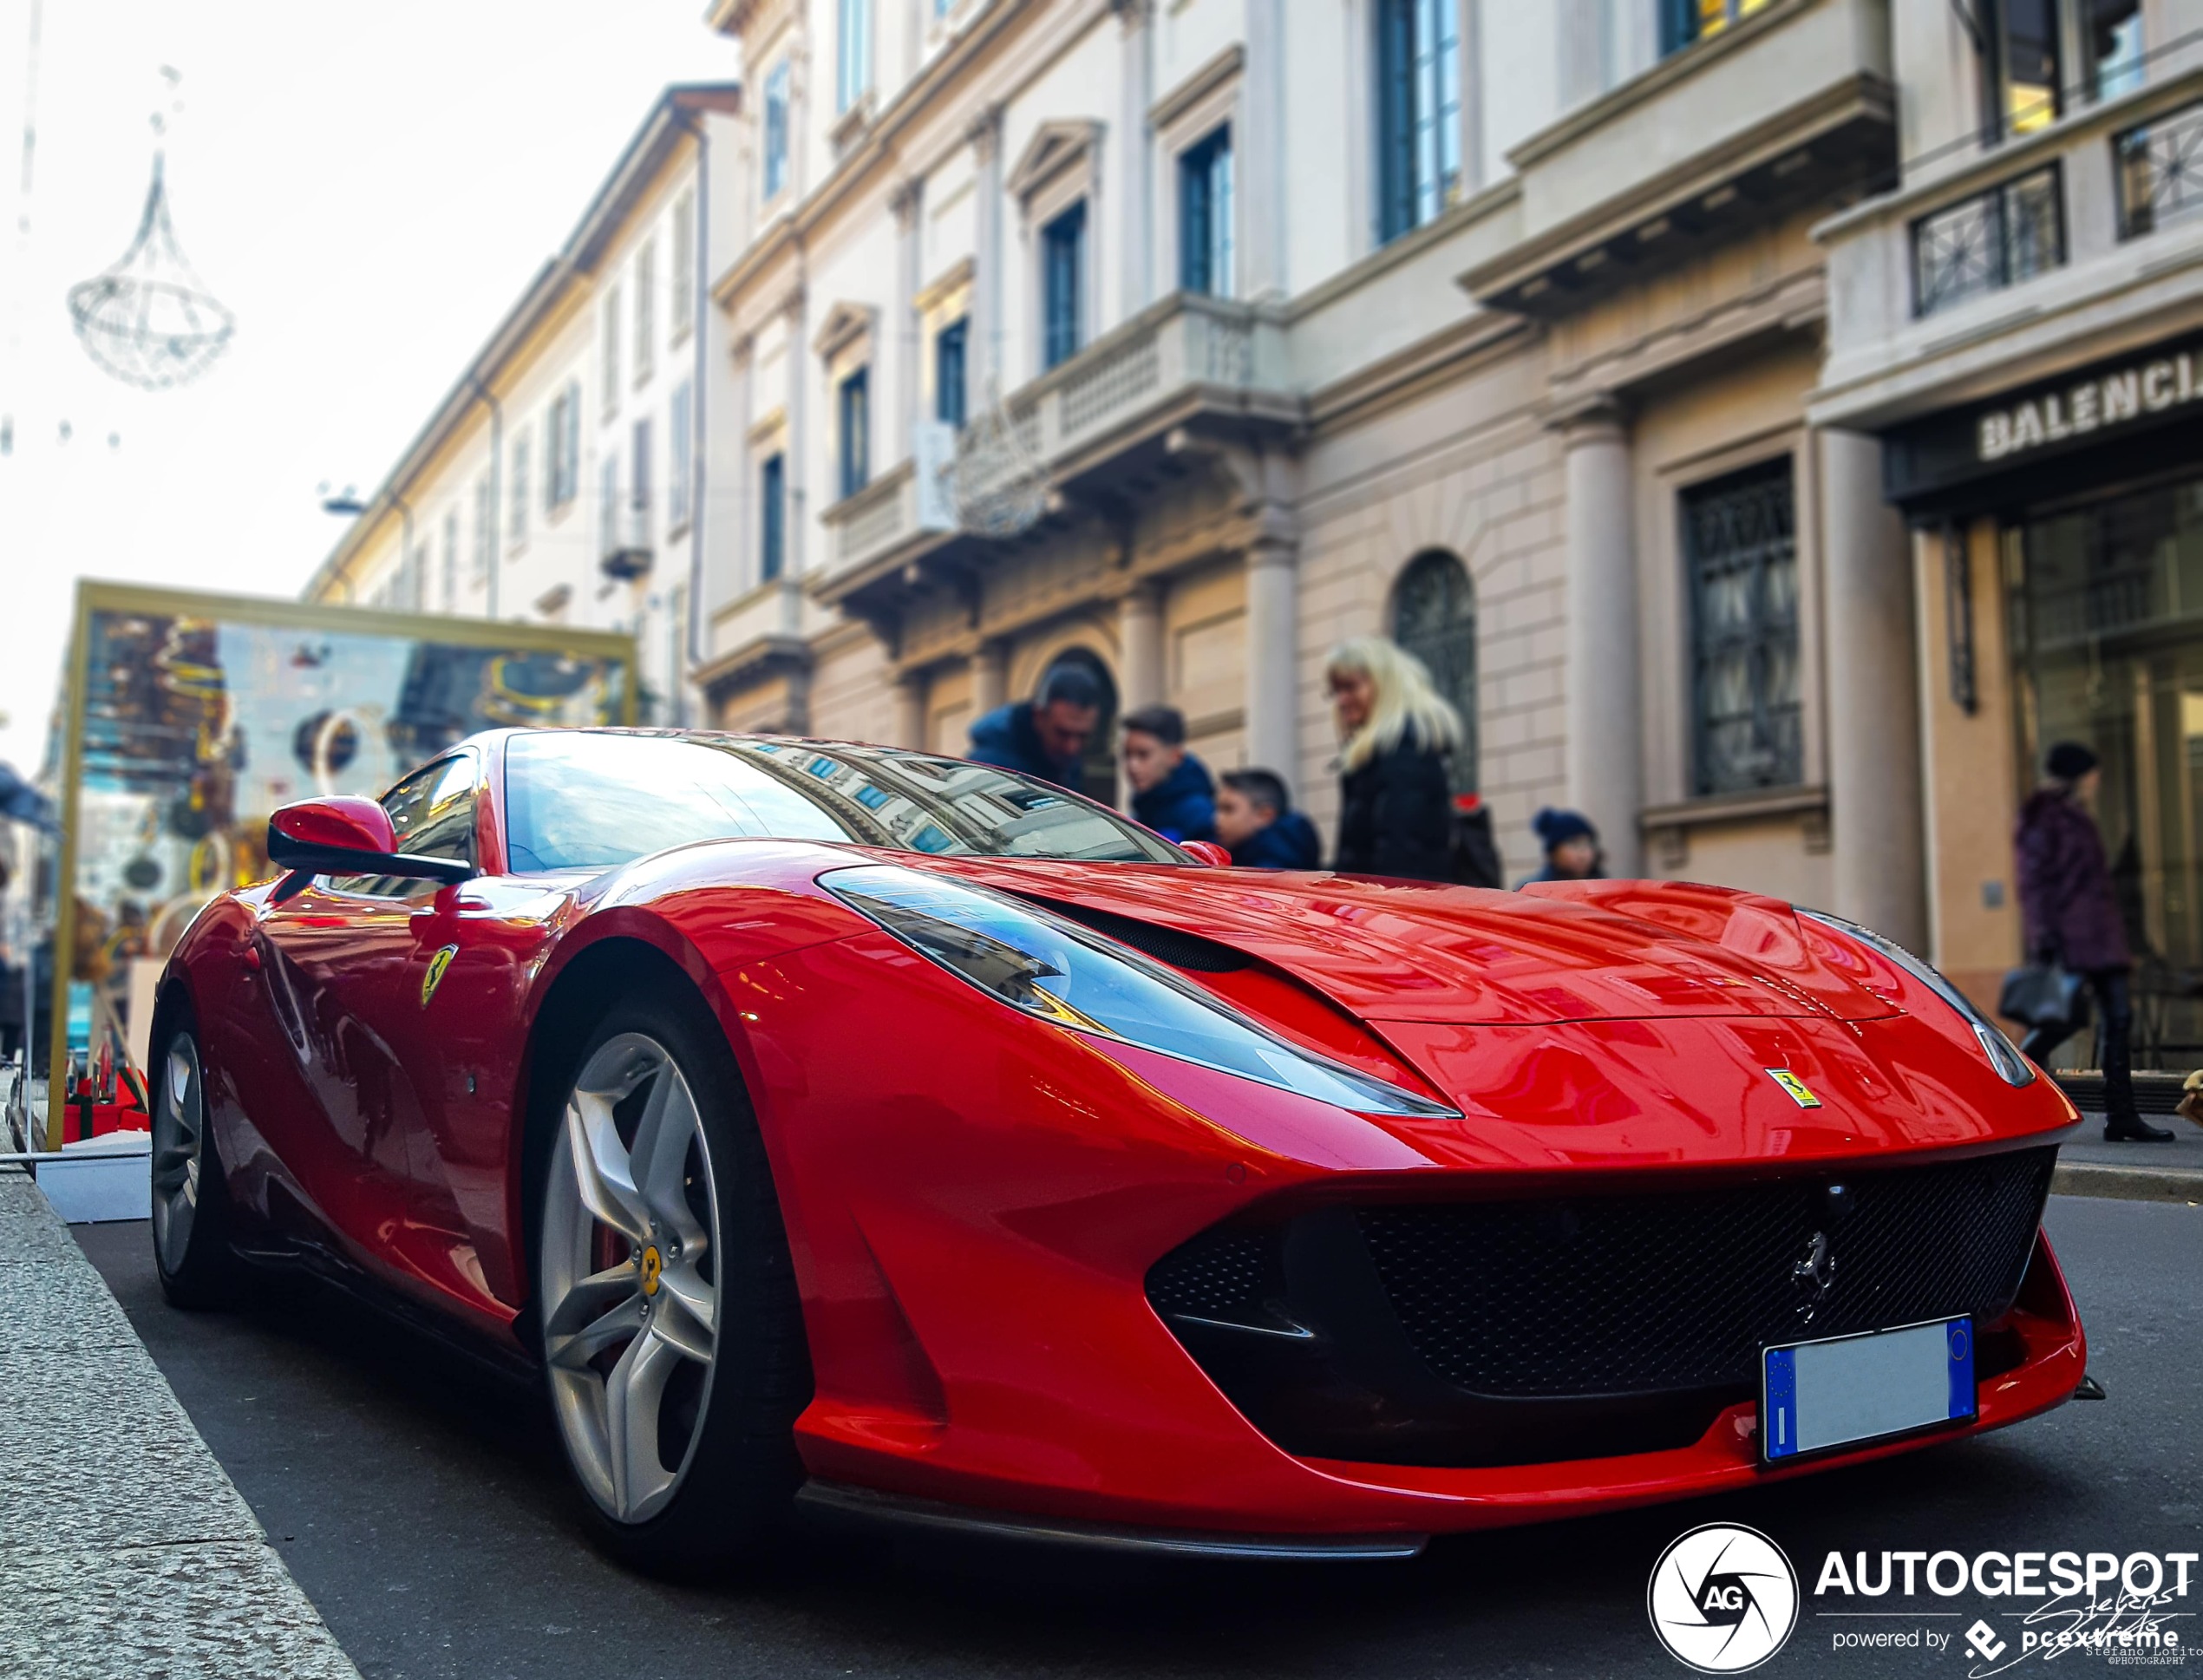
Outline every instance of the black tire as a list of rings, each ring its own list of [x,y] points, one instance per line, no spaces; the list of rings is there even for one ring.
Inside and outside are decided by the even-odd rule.
[[[195,1017],[187,1005],[179,1003],[163,1010],[152,1050],[147,1093],[152,1105],[152,1239],[158,1280],[170,1305],[193,1311],[232,1306],[239,1298],[242,1271],[231,1247],[232,1217],[226,1182],[206,1111],[204,1065]]]
[[[756,1559],[784,1526],[803,1476],[793,1426],[813,1394],[807,1346],[782,1217],[754,1112],[726,1036],[703,999],[683,978],[657,974],[629,986],[596,1019],[558,1081],[556,1108],[538,1114],[551,1135],[541,1141],[531,1259],[538,1341],[555,1423],[591,1528],[605,1547],[634,1568],[665,1578],[692,1579]],[[590,1338],[612,1296],[572,1289],[574,1244],[627,1242],[589,1213],[572,1179],[574,1147],[568,1116],[585,1074],[646,1039],[667,1054],[691,1099],[696,1124],[683,1148],[690,1209],[716,1206],[716,1240],[691,1244],[707,1257],[716,1300],[711,1353],[698,1396],[679,1399],[668,1378],[649,1405],[659,1464],[676,1478],[660,1509],[624,1516],[606,1500],[599,1448],[618,1456],[609,1418],[611,1369],[596,1378],[605,1397],[596,1422],[605,1440],[589,1435],[591,1370],[628,1365],[629,1343]],[[691,1254],[685,1285],[677,1287],[677,1258],[650,1270],[639,1243],[631,1245],[637,1284],[658,1297],[660,1331],[682,1324],[683,1288],[696,1288],[704,1265]],[[603,1112],[646,1104],[657,1074]],[[586,1367],[572,1363],[582,1345],[600,1346]],[[629,1337],[638,1349],[650,1334],[649,1324]],[[611,1274],[592,1260],[594,1277]]]

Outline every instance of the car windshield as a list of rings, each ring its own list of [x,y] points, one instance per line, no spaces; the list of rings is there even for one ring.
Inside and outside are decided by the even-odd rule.
[[[542,731],[510,736],[505,755],[509,865],[515,873],[616,865],[679,845],[716,838],[775,838],[850,843],[938,854],[1162,863],[1187,862],[1185,853],[1117,814],[1043,781],[1004,770],[896,748],[710,735],[665,736],[585,731]]]

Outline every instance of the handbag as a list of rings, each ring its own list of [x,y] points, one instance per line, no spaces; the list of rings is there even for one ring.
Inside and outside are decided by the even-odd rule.
[[[2083,977],[2055,962],[2031,964],[2011,969],[2003,977],[1997,1013],[2034,1029],[2062,1027],[2076,1030],[2088,1017]]]

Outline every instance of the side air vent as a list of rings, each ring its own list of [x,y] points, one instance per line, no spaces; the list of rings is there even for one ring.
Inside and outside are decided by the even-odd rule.
[[[1255,966],[1250,958],[1224,944],[1108,912],[1051,900],[1035,900],[1055,913],[1078,923],[1174,967],[1192,972],[1233,973]]]

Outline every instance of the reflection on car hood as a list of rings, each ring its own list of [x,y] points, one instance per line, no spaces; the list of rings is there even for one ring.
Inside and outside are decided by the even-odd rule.
[[[1828,964],[1787,904],[1722,889],[1634,882],[1604,906],[1547,896],[1328,875],[961,859],[930,860],[924,866],[1038,899],[1123,916],[1219,942],[1290,973],[1365,1020],[1501,1024],[1690,1016],[1867,1019],[1892,1014],[1892,1006]]]

